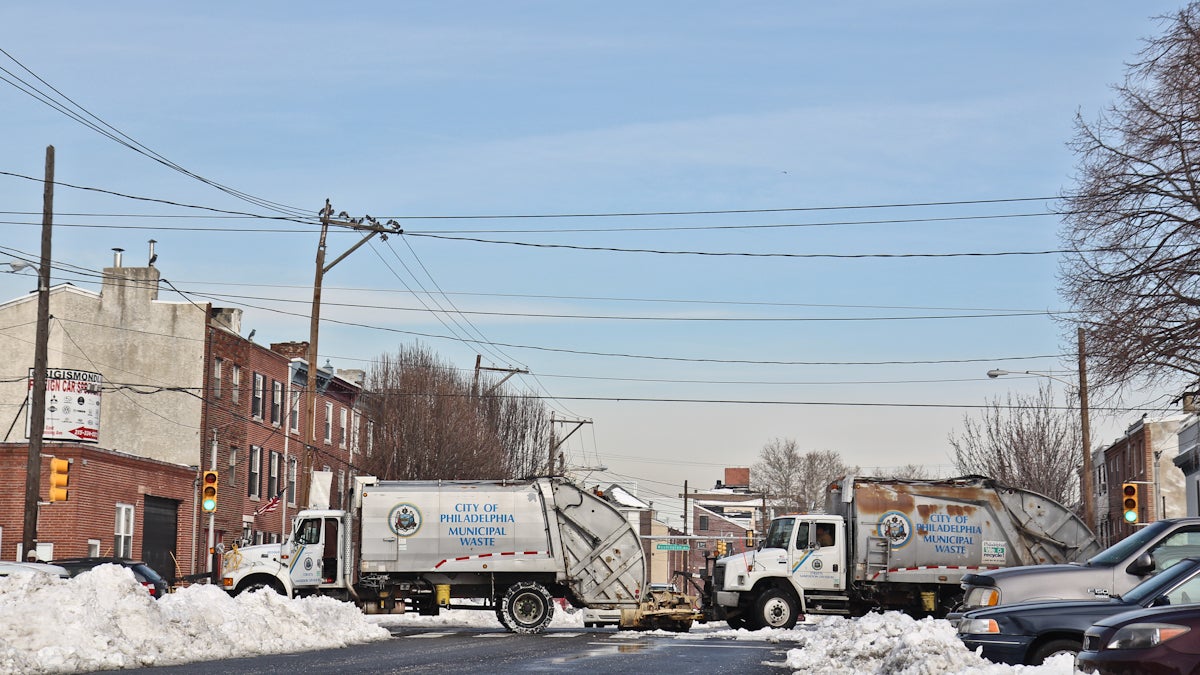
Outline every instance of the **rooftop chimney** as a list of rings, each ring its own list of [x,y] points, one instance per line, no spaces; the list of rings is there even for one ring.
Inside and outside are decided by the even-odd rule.
[[[114,268],[122,268],[122,256],[124,249],[115,247],[111,249],[114,253]]]

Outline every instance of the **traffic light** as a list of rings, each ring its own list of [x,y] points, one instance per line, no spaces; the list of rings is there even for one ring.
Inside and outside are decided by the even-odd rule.
[[[754,548],[755,544],[754,545],[755,534],[754,530],[746,530],[745,535],[745,545],[747,550]]]
[[[1135,483],[1124,483],[1122,487],[1122,498],[1123,518],[1126,523],[1136,523],[1140,521],[1139,510],[1139,486]]]
[[[202,479],[201,496],[201,501],[202,511],[208,513],[214,512],[217,508],[218,496],[219,475],[217,471],[204,471]]]
[[[716,541],[716,548],[718,557],[723,557],[726,555],[727,547],[726,541],[721,540]]]
[[[50,473],[49,502],[67,501],[68,497],[68,489],[70,463],[67,459],[55,458],[50,459]]]

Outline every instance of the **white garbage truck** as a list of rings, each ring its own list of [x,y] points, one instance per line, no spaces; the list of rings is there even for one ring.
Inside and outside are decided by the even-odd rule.
[[[577,607],[622,611],[622,628],[687,630],[697,616],[690,596],[648,590],[642,541],[625,516],[604,499],[562,478],[542,478],[520,481],[385,481],[363,476],[355,479],[352,510],[302,510],[296,515],[290,537],[281,543],[241,547],[224,552],[221,583],[232,595],[265,587],[287,596],[325,594],[356,602],[366,613],[415,611],[430,616],[445,608],[490,610],[511,631],[528,634],[542,631],[552,620],[557,597]]]
[[[961,578],[968,573],[1023,565],[1069,562],[1087,558],[1100,550],[1098,543],[1084,522],[1064,506],[1047,497],[976,475],[938,481],[845,476],[828,485],[825,512],[775,517],[758,549],[716,560],[705,580],[704,607],[707,620],[725,619],[734,628],[792,627],[804,613],[858,615],[874,609],[898,609],[920,616],[945,616],[962,598]]]

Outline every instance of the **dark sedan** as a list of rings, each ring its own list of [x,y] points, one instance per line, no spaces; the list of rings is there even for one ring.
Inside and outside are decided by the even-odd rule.
[[[1122,675],[1129,674],[1148,675],[1194,673],[1200,663],[1200,605],[1179,607],[1161,607],[1116,615],[1099,621],[1085,633],[1084,648],[1077,656],[1077,668],[1085,672],[1107,675]]]
[[[130,569],[139,583],[146,588],[150,595],[155,598],[160,598],[169,591],[169,585],[166,580],[153,569],[143,562],[128,559],[111,557],[91,557],[87,558],[73,558],[56,560],[52,563],[63,567],[73,577],[100,565],[107,564],[113,564]]]
[[[1085,632],[1094,623],[1114,615],[1144,608],[1200,602],[1200,558],[1187,558],[1138,585],[1123,596],[1104,601],[1060,601],[1025,603],[976,610],[966,613],[958,624],[958,634],[968,649],[982,648],[983,656],[992,661],[1018,665],[1040,665],[1047,657],[1061,653],[1076,653],[1081,650]]]

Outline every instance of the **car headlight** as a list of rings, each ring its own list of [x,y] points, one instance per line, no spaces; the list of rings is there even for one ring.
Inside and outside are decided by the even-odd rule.
[[[957,630],[959,634],[999,634],[1000,630],[997,623],[994,619],[973,619],[964,617],[959,623]]]
[[[1189,632],[1190,628],[1185,626],[1162,623],[1134,623],[1121,628],[1116,632],[1106,648],[1111,650],[1132,649],[1143,649],[1156,646]]]
[[[990,607],[1000,604],[1000,593],[999,589],[992,587],[977,587],[971,589],[964,600],[964,606],[969,607]]]

